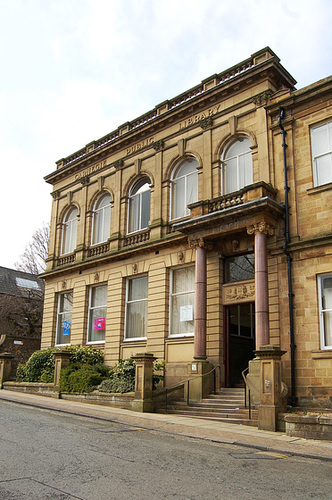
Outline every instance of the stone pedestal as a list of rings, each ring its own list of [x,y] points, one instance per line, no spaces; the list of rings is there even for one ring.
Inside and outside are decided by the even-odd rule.
[[[14,359],[14,355],[10,353],[0,353],[0,389],[2,389],[3,383],[4,382],[8,380],[9,380],[10,376],[12,360]]]
[[[154,412],[154,405],[152,399],[152,389],[153,367],[153,363],[157,358],[151,353],[141,353],[133,356],[135,363],[135,399],[133,402],[133,410],[141,412]]]
[[[256,351],[256,355],[260,361],[260,389],[261,395],[260,400],[260,404],[258,408],[258,428],[264,430],[277,431],[277,414],[285,411],[286,407],[284,402],[285,394],[285,384],[282,383],[281,378],[281,357],[287,351],[281,351],[279,347],[270,345],[266,345],[261,347],[260,351]]]
[[[188,364],[188,370],[189,388],[187,383],[185,384],[184,391],[184,396],[186,400],[193,401],[200,401],[210,393],[213,389],[213,384],[214,376],[213,372],[208,375],[205,374],[209,373],[213,368],[213,366],[210,362],[197,360],[195,359],[192,363]]]
[[[55,391],[59,391],[60,372],[62,368],[68,366],[70,362],[71,354],[68,350],[60,350],[55,353],[55,362],[54,383],[54,389]]]
[[[246,383],[247,397],[248,402],[248,390],[250,390],[250,399],[251,405],[256,406],[260,404],[261,398],[261,377],[260,373],[261,369],[261,364],[260,359],[256,357],[252,360],[249,361],[249,370],[248,374],[246,378],[247,384]]]

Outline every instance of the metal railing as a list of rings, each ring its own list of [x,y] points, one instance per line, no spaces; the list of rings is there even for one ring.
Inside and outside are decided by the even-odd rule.
[[[245,399],[245,408],[247,408],[247,391],[248,393],[248,416],[250,421],[251,419],[251,406],[250,389],[246,379],[247,374],[249,370],[249,367],[246,368],[246,369],[242,371],[242,377],[244,381]]]
[[[189,407],[190,401],[190,396],[189,398],[190,390],[190,381],[197,380],[197,377],[192,377],[188,379],[172,386],[166,388],[162,391],[158,393],[158,397],[163,395],[163,392],[165,395],[165,412],[167,412],[168,406],[168,396],[170,392],[173,392],[181,388],[186,386],[187,388],[187,393],[186,402]],[[203,378],[213,373],[213,394],[216,394],[216,371],[218,368],[219,372],[219,376],[220,374],[220,366],[218,365],[213,368],[208,372],[204,374],[203,374],[199,377]]]

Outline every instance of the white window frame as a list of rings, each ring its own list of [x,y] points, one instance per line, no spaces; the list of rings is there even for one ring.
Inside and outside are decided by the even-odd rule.
[[[71,334],[72,324],[72,314],[73,306],[71,309],[71,311],[60,310],[62,296],[63,297],[66,295],[71,295],[72,299],[72,305],[73,305],[73,292],[74,291],[70,290],[65,292],[61,292],[58,296],[57,301],[57,317],[56,321],[55,342],[55,346],[70,345]],[[70,330],[68,338],[69,338],[69,342],[65,342],[61,343],[58,341],[59,337],[58,333],[60,328],[62,324],[62,319],[64,315],[70,315]]]
[[[87,334],[87,344],[104,344],[105,342],[106,330],[106,324],[105,325],[104,335],[104,339],[96,340],[91,340],[89,339],[90,335],[90,325],[91,315],[95,309],[98,309],[105,308],[105,324],[106,322],[107,306],[107,284],[98,284],[100,285],[91,286],[89,290],[89,296],[88,313]],[[105,287],[106,289],[106,300],[105,304],[92,306],[92,300],[93,290],[99,287]]]
[[[147,333],[148,313],[148,275],[140,275],[133,277],[127,278],[126,283],[126,291],[125,314],[124,337],[124,342],[143,341],[147,340]],[[129,306],[136,303],[143,303],[143,302],[147,304],[146,307],[146,316],[145,320],[146,328],[146,335],[141,337],[127,337]],[[136,279],[140,279],[144,277],[147,281],[147,296],[142,299],[133,299],[129,300],[129,286],[130,282]]]
[[[327,333],[325,330],[325,323],[324,319],[326,314],[328,313],[332,315],[332,308],[325,308],[325,305],[323,301],[324,293],[323,287],[323,283],[324,279],[328,278],[332,280],[332,273],[328,274],[320,275],[317,276],[318,292],[319,315],[320,329],[320,344],[322,350],[332,350],[332,331],[329,332],[329,336],[331,339],[331,344],[326,345],[326,341]],[[331,331],[332,329],[332,323],[331,325]]]
[[[187,290],[184,292],[178,292],[176,293],[173,291],[174,287],[174,274],[178,271],[182,269],[192,267],[195,277],[195,265],[191,265],[189,266],[180,267],[171,269],[170,274],[170,289],[169,312],[169,335],[168,333],[169,338],[175,338],[194,337],[194,325],[192,332],[182,333],[172,333],[173,313],[173,307],[174,297],[183,296],[193,294],[193,302],[192,306],[193,310],[193,324],[195,320],[195,282],[193,290]]]
[[[67,211],[64,217],[62,225],[61,246],[61,251],[60,255],[64,255],[72,253],[75,249],[77,244],[77,236],[78,214],[78,210],[76,206],[71,206]],[[71,215],[75,212],[75,216]]]
[[[250,139],[247,135],[243,135],[238,137],[234,140],[230,141],[226,146],[221,159],[221,192],[223,196],[232,192],[235,192],[253,183],[253,174],[252,151],[252,144]],[[236,188],[230,191],[225,189],[227,184],[226,177],[226,171],[227,163],[231,160],[236,160]],[[244,157],[250,155],[251,162],[251,172],[250,170],[251,177],[250,181],[243,184],[240,181],[241,176],[240,173],[240,159]],[[231,156],[228,156],[228,152],[235,144],[244,140],[244,138],[247,142],[250,141],[250,145],[248,150],[239,154]]]
[[[171,185],[170,208],[171,220],[175,220],[190,216],[190,211],[188,207],[188,178],[195,176],[196,180],[196,189],[197,193],[196,198],[192,203],[198,202],[198,164],[197,160],[193,157],[187,157],[186,159],[181,161],[176,167],[173,172],[171,179]],[[184,215],[178,215],[174,213],[174,209],[173,205],[175,194],[176,184],[182,179],[184,179],[184,193],[183,197],[184,209]],[[195,169],[191,172],[179,176],[178,174],[181,169],[187,162],[195,162]]]
[[[93,211],[93,216],[91,238],[91,245],[97,245],[104,242],[108,240],[110,236],[111,210],[112,201],[110,193],[104,193],[98,197],[94,204]],[[98,234],[96,238],[95,232],[98,231],[97,220],[99,217],[102,219],[101,228],[102,235]],[[104,198],[109,198],[109,203],[106,205],[99,208],[96,208]],[[109,225],[106,225],[107,218],[106,217],[106,212],[109,211]]]
[[[146,176],[133,185],[130,191],[128,202],[127,232],[127,234],[131,234],[147,229],[150,223],[151,207],[151,186],[150,179]],[[142,216],[143,196],[146,192],[150,192],[149,205],[149,220],[147,224],[143,226],[142,221]],[[133,202],[137,199],[138,201],[138,227],[131,230],[130,227],[130,222],[131,220],[133,207],[132,206]],[[144,191],[140,191],[144,184],[148,186]]]
[[[332,119],[330,121],[316,125],[311,127],[310,131],[311,145],[312,156],[313,174],[313,179],[314,187],[316,187],[332,183]],[[318,154],[315,154],[314,149],[315,149],[314,142],[315,144],[314,133],[319,129],[326,129],[327,139],[327,150]],[[321,182],[320,179],[321,172],[318,169],[318,164],[317,160],[322,158],[325,157],[329,160],[330,170],[330,179],[326,182]]]

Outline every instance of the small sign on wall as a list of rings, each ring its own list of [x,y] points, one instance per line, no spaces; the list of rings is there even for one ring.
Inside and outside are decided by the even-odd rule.
[[[196,373],[198,372],[198,368],[197,363],[192,363],[191,366],[191,373]]]
[[[23,345],[23,341],[14,340],[14,345]]]
[[[191,305],[180,306],[180,322],[194,321],[193,320],[193,306]]]
[[[63,323],[63,335],[64,337],[68,336],[69,338],[70,334],[70,322],[69,320],[65,320]]]
[[[96,318],[94,321],[94,331],[105,330],[105,318]]]

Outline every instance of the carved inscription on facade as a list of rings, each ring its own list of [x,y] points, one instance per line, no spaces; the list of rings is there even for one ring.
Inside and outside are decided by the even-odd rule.
[[[129,155],[138,151],[146,147],[151,146],[154,142],[154,137],[150,137],[152,138],[146,139],[144,140],[131,146],[126,149],[126,155]]]
[[[86,168],[86,169],[81,172],[77,173],[75,176],[75,180],[79,180],[83,178],[88,178],[89,176],[90,175],[100,170],[104,167],[106,166],[106,160],[104,160],[91,166]]]
[[[195,124],[198,124],[203,120],[214,115],[218,112],[220,108],[220,104],[217,105],[212,107],[208,109],[201,113],[195,115],[188,119],[181,122],[180,121],[179,128],[180,130]]]
[[[255,298],[255,287],[254,282],[237,284],[223,285],[223,304],[229,304],[238,302],[253,301]]]

